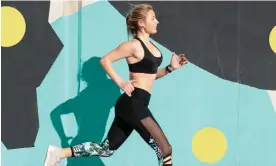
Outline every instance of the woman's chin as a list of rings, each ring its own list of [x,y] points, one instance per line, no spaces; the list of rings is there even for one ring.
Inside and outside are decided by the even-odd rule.
[[[154,32],[153,30],[151,34],[156,34],[157,32],[157,30],[154,30]]]

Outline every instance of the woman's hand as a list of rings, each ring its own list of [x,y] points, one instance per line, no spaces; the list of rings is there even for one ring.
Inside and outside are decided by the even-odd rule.
[[[174,51],[173,53],[170,64],[173,69],[174,70],[178,69],[183,66],[187,63],[188,63],[188,61],[185,56],[185,54],[179,54],[181,55],[177,56]]]
[[[129,81],[123,82],[119,84],[119,87],[129,96],[131,96],[132,91],[134,90],[134,86],[131,84],[134,82],[136,82],[136,80],[131,80]]]

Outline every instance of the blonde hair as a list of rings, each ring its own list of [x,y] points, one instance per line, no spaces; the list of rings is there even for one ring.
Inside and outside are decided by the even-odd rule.
[[[147,12],[151,10],[153,10],[153,8],[150,4],[144,3],[145,4],[141,4],[135,5],[135,7],[129,13],[126,18],[127,29],[128,35],[131,35],[132,37],[136,37],[139,29],[138,25],[138,21],[143,20],[145,20]]]

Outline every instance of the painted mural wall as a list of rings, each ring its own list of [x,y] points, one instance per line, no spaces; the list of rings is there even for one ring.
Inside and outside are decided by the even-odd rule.
[[[167,136],[173,148],[173,161],[175,166],[183,166],[187,165],[198,166],[210,165],[217,166],[276,166],[276,2],[193,2],[189,1],[159,2],[146,2],[152,4],[160,23],[157,32],[151,39],[163,53],[165,59],[160,67],[165,67],[170,61],[172,52],[188,54],[189,63],[182,68],[155,82],[150,105],[151,111]],[[2,40],[1,45],[2,57],[2,126],[1,149],[3,166],[34,166],[43,165],[45,154],[49,144],[66,147],[88,141],[100,142],[105,137],[114,118],[114,104],[122,92],[106,74],[99,63],[100,58],[123,42],[128,40],[125,21],[125,17],[132,5],[143,2],[97,1],[70,2],[52,1],[4,1],[1,6],[2,22]],[[89,157],[85,158],[71,158],[62,162],[63,166],[152,166],[157,165],[155,153],[141,138],[137,133],[133,132],[120,149],[110,158]],[[123,79],[128,81],[128,67],[125,61],[118,61],[112,65]]]

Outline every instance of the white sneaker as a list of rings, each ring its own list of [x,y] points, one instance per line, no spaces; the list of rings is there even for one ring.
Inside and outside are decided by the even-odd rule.
[[[59,164],[61,160],[60,153],[61,148],[54,146],[50,145],[48,148],[48,149],[45,160],[44,165],[45,166],[57,166],[58,162]]]

